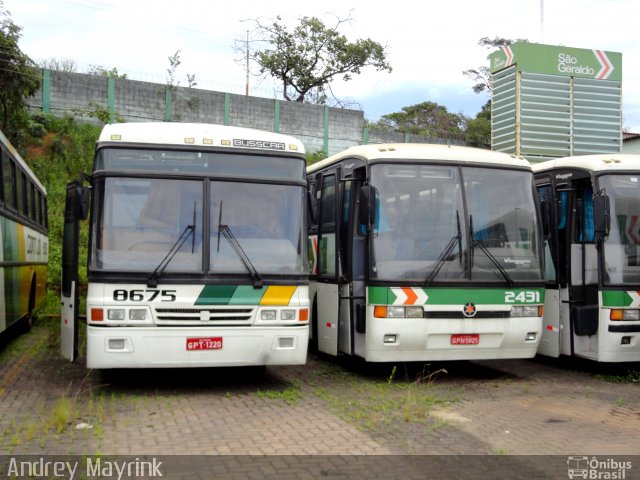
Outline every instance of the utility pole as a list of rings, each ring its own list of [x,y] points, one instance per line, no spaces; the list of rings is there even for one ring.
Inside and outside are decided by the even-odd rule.
[[[249,88],[249,30],[247,30],[246,51],[246,79],[245,96],[248,96]]]
[[[540,43],[544,43],[544,0],[540,0]]]

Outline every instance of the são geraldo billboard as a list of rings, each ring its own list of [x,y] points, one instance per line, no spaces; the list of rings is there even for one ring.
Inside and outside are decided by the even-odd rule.
[[[622,53],[600,50],[594,50],[529,43],[516,43],[496,51],[489,55],[491,74],[515,64],[518,71],[603,80],[622,81]]]

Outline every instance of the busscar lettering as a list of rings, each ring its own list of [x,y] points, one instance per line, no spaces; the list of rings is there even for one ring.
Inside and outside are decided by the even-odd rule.
[[[283,151],[286,150],[285,144],[281,142],[265,141],[260,140],[240,139],[233,139],[233,146],[237,147],[250,148],[255,148],[275,150],[279,150]]]

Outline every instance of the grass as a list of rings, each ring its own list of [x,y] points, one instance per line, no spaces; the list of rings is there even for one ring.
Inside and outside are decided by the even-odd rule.
[[[449,404],[459,400],[458,396],[445,395],[442,391],[434,386],[435,375],[447,372],[439,371],[430,374],[423,370],[413,382],[396,380],[397,369],[395,365],[388,376],[384,379],[355,376],[336,375],[331,379],[332,387],[314,386],[314,394],[324,400],[332,410],[345,420],[369,430],[385,430],[399,422],[422,424],[435,431],[448,426],[448,422],[431,416],[431,410],[435,407]]]
[[[264,399],[277,400],[281,400],[288,404],[293,404],[297,402],[304,397],[300,389],[294,386],[286,388],[282,390],[265,390],[267,391],[258,390],[255,395],[259,398]]]
[[[624,397],[620,396],[621,397],[616,398],[615,404],[619,407],[623,407],[627,405],[627,401]]]
[[[609,374],[600,374],[595,376],[602,380],[615,383],[621,383],[640,384],[640,370],[635,370],[629,369],[625,373]]]
[[[66,397],[62,397],[57,400],[52,409],[52,411],[46,424],[46,432],[50,429],[59,434],[63,432],[67,426],[71,423],[71,420],[75,417],[75,413],[79,409],[74,401]]]
[[[494,454],[500,456],[509,455],[509,454],[508,450],[504,447],[499,446],[494,450]]]

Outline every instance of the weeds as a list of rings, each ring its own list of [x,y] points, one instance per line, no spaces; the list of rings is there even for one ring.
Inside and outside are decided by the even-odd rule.
[[[631,383],[640,384],[640,370],[627,370],[627,372],[622,374],[608,375],[597,375],[596,377],[602,380],[610,382],[619,383]]]
[[[413,382],[397,382],[396,377],[399,369],[394,365],[389,376],[383,381],[363,379],[355,377],[341,381],[337,378],[332,379],[334,384],[348,382],[348,391],[338,385],[330,390],[323,387],[314,388],[314,394],[325,401],[335,412],[345,420],[353,422],[367,429],[375,429],[386,428],[399,422],[427,424],[431,426],[433,431],[443,428],[448,424],[438,419],[431,419],[430,410],[437,405],[447,404],[457,400],[457,398],[443,398],[432,384],[437,376],[447,371],[439,370],[428,373],[426,365]]]
[[[255,393],[258,398],[276,400],[282,400],[288,404],[293,404],[304,397],[302,393],[297,387],[293,386],[287,388],[283,390],[269,390],[263,391],[259,390]]]
[[[76,406],[74,401],[66,397],[60,397],[54,406],[45,427],[45,433],[52,429],[58,434],[62,433],[67,425],[71,423],[71,420],[74,416],[74,411],[76,411]]]

